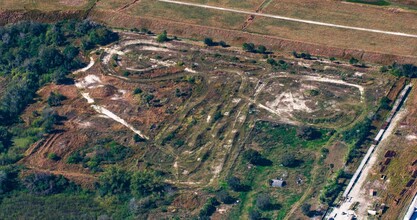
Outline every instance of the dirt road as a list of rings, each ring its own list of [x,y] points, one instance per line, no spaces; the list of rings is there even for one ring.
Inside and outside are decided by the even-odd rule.
[[[336,28],[354,30],[360,31],[377,33],[382,34],[399,36],[404,37],[417,38],[417,35],[405,33],[388,31],[373,29],[358,27],[341,25],[316,21],[300,19],[281,16],[277,15],[267,14],[260,13],[247,11],[228,8],[219,7],[193,3],[183,2],[171,0],[158,0],[159,2],[163,2],[181,5],[197,7],[208,9],[220,10],[221,11],[231,12],[250,15],[260,16],[278,19],[281,20],[291,21],[296,22],[309,24]]]

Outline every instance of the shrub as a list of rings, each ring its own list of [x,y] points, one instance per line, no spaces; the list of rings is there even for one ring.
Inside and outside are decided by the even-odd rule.
[[[167,31],[165,30],[160,34],[158,35],[156,40],[158,41],[156,42],[160,42],[160,43],[168,41],[169,39],[167,35]]]

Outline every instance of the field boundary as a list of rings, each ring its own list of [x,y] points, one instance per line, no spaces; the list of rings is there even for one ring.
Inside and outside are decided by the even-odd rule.
[[[314,25],[324,26],[328,27],[344,29],[352,30],[369,32],[383,34],[398,36],[405,37],[417,38],[417,35],[399,32],[386,31],[382,30],[359,27],[342,25],[329,23],[310,20],[300,19],[282,16],[277,15],[246,11],[242,10],[228,8],[206,5],[193,3],[185,2],[170,0],[156,0],[162,2],[180,5],[190,6],[194,7],[198,7],[206,9],[218,10],[222,11],[231,12],[250,15],[259,16],[289,21]]]
[[[171,35],[197,40],[201,40],[207,37],[212,37],[217,36],[216,40],[223,40],[232,45],[239,46],[246,42],[265,45],[269,49],[291,53],[292,51],[307,52],[314,55],[329,57],[334,57],[344,59],[349,59],[353,57],[360,59],[367,62],[383,64],[392,64],[392,62],[417,64],[417,57],[397,54],[389,54],[377,51],[368,51],[352,48],[341,48],[293,40],[273,36],[247,32],[239,30],[234,30],[193,24],[162,19],[151,17],[146,17],[136,16],[109,11],[95,10],[90,13],[89,18],[98,22],[103,23],[112,27],[129,29],[134,28],[140,28],[144,27],[156,33],[159,33],[165,30]]]

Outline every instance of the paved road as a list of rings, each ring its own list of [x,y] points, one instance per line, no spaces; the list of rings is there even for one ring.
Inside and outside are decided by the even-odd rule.
[[[355,30],[360,31],[377,33],[382,34],[399,36],[404,37],[417,38],[417,35],[398,32],[385,31],[381,30],[364,28],[358,27],[341,25],[316,21],[300,19],[281,16],[269,14],[259,13],[241,10],[226,8],[199,4],[169,0],[158,0],[159,2],[163,2],[181,5],[197,7],[217,10],[244,14],[260,16],[278,19],[281,20],[291,21],[296,22],[309,24],[323,26],[338,28],[345,29]]]

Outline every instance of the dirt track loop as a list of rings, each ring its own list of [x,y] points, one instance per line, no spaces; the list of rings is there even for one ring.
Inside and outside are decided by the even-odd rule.
[[[268,14],[253,12],[241,10],[227,8],[212,6],[199,4],[170,0],[157,0],[163,2],[181,5],[197,7],[217,10],[245,14],[273,18],[281,20],[291,21],[295,22],[311,24],[315,25],[346,29],[369,32],[384,34],[405,37],[417,38],[417,35],[398,32],[385,31],[381,30],[350,26],[341,25],[316,21],[300,19]]]

